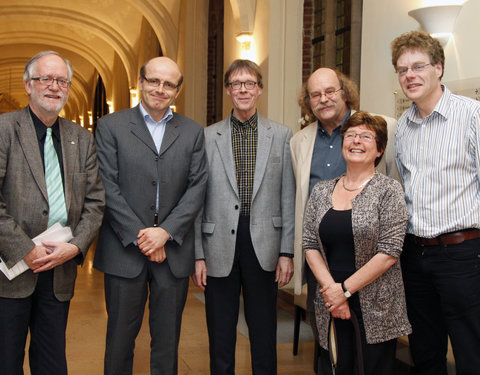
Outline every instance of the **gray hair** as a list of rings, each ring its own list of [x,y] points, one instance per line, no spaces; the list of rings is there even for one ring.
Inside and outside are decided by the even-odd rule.
[[[30,80],[33,77],[34,73],[35,63],[36,65],[37,60],[44,56],[49,55],[54,55],[58,56],[63,59],[67,67],[68,73],[68,80],[72,81],[71,80],[73,75],[73,70],[71,66],[70,61],[62,57],[58,52],[54,51],[42,51],[37,54],[30,59],[26,64],[23,76],[23,81],[26,82]]]

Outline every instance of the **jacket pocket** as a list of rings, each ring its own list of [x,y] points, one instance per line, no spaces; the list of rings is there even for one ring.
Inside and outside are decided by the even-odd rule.
[[[273,226],[276,228],[281,228],[282,226],[282,217],[280,216],[274,216],[273,218],[272,216]]]
[[[201,229],[202,233],[211,234],[214,232],[215,224],[216,223],[202,223],[201,225]]]

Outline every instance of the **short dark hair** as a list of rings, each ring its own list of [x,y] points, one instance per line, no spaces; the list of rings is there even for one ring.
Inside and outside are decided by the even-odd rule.
[[[349,129],[357,126],[364,125],[370,130],[374,132],[377,146],[377,151],[382,152],[380,156],[375,159],[375,166],[377,166],[381,160],[383,156],[387,144],[388,138],[388,132],[386,120],[380,116],[374,116],[364,111],[358,111],[353,114],[350,117],[344,124],[341,129],[342,140],[344,135]]]
[[[263,88],[263,84],[261,71],[259,66],[254,62],[250,60],[242,59],[238,59],[233,61],[226,71],[224,78],[224,86],[228,88],[230,75],[236,72],[241,71],[245,71],[251,74],[256,76],[257,82],[258,87]]]
[[[392,53],[392,63],[395,69],[397,68],[397,62],[400,56],[407,51],[420,51],[428,54],[430,58],[430,63],[434,64],[441,63],[442,69],[442,74],[439,79],[443,77],[445,61],[445,57],[443,48],[438,40],[426,32],[424,31],[411,31],[401,35],[392,41],[391,45]]]
[[[343,73],[335,69],[332,69],[335,73],[339,81],[342,92],[342,97],[345,101],[347,105],[350,109],[358,109],[360,99],[358,87],[356,83]],[[298,101],[300,107],[303,114],[308,115],[312,119],[316,118],[315,117],[311,108],[310,103],[310,98],[308,90],[308,81],[310,78],[305,82],[304,82],[300,91]]]

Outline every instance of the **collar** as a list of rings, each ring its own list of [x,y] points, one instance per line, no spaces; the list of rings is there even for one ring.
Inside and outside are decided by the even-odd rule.
[[[332,134],[335,133],[339,133],[340,131],[340,130],[344,124],[351,115],[351,109],[349,108],[347,112],[339,126],[338,126],[333,130]],[[320,135],[328,135],[328,133],[324,130],[320,120],[317,120],[318,124],[318,128],[317,130]]]
[[[156,121],[152,119],[152,118],[143,106],[141,100],[139,104],[139,109],[146,123],[147,122],[157,124],[161,123],[165,123],[169,121],[173,116],[173,113],[170,107],[168,107],[166,112],[164,116],[160,121]]]
[[[37,137],[40,140],[44,139],[46,133],[47,127],[35,114],[31,109],[29,106],[28,108],[36,131]],[[59,118],[58,120],[58,116],[55,122],[52,126],[52,133],[55,138],[60,139]]]
[[[449,109],[449,104],[452,93],[445,85],[441,85],[443,93],[432,112],[432,113],[425,117],[430,117],[433,113],[437,113],[446,119],[448,118],[447,114]],[[417,124],[423,121],[420,117],[419,110],[416,104],[414,102],[411,107],[407,111],[406,115],[408,120]]]
[[[257,130],[258,119],[257,112],[244,122],[242,122],[233,115],[233,111],[232,109],[231,117],[231,121],[232,125],[236,130],[245,129],[249,128],[254,131]]]

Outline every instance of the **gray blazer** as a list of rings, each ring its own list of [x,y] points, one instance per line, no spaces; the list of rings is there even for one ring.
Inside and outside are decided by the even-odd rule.
[[[250,231],[255,252],[262,268],[266,271],[275,271],[280,252],[293,254],[295,184],[291,162],[289,142],[292,134],[289,128],[259,116],[258,121],[258,140],[250,218]],[[205,129],[209,178],[203,213],[197,222],[195,234],[196,259],[206,259],[207,275],[215,277],[224,277],[230,274],[233,264],[237,229],[239,218],[240,201],[235,172],[235,168],[232,145],[230,117]]]
[[[0,115],[0,243],[0,257],[5,260],[7,267],[11,267],[21,260],[35,246],[31,239],[47,229],[48,215],[48,202],[44,171],[36,133],[28,107],[18,111]],[[59,118],[63,160],[65,201],[68,214],[68,224],[71,228],[74,237],[70,242],[78,246],[82,255],[55,268],[54,273],[54,292],[59,301],[66,301],[72,298],[77,269],[77,262],[81,262],[97,232],[102,219],[105,201],[103,188],[98,172],[97,158],[93,136],[89,132],[73,122]],[[0,272],[0,296],[10,298],[25,298],[33,293],[38,275],[34,274],[30,269],[10,281]]]
[[[173,236],[167,243],[165,248],[169,267],[177,278],[187,277],[194,272],[194,241],[193,224],[204,198],[207,176],[203,128],[195,122],[177,113],[167,124],[160,152],[158,153],[138,106],[102,117],[97,124],[96,138],[102,179],[105,187],[107,206],[97,245],[94,263],[94,267],[108,274],[129,278],[137,277],[148,260],[133,243],[136,241],[139,230],[153,226],[156,201],[157,183],[159,183],[159,225]]]

